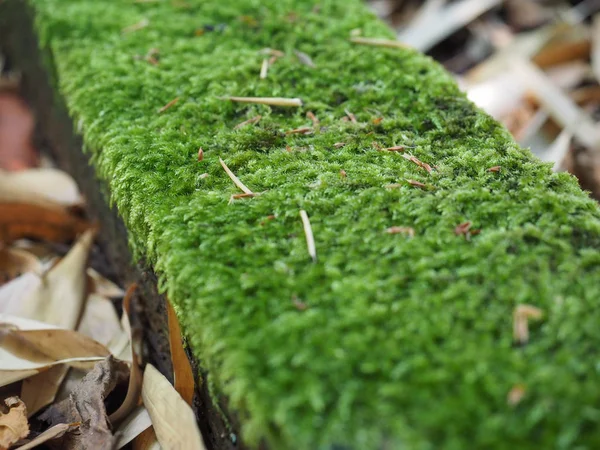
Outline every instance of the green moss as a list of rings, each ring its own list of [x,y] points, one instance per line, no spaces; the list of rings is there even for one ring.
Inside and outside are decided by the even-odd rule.
[[[52,52],[59,84],[75,122],[80,124],[100,175],[108,182],[137,254],[147,256],[161,275],[161,284],[175,303],[194,350],[243,423],[243,438],[252,445],[265,438],[273,448],[451,448],[597,448],[600,444],[599,324],[600,272],[600,211],[570,176],[555,173],[513,142],[506,130],[468,102],[441,67],[417,52],[352,45],[347,39],[355,28],[372,37],[393,36],[358,0],[323,0],[318,3],[298,0],[193,0],[138,3],[122,0],[35,0],[41,44]],[[545,320],[531,324],[529,345],[513,346],[512,311],[521,302],[544,309]],[[304,107],[291,109],[235,104],[218,98],[225,95],[301,97]],[[238,191],[217,162],[220,156],[244,183],[262,196],[228,202]],[[414,156],[436,168],[431,174],[394,152],[376,151],[373,141],[384,147],[405,144]],[[309,259],[299,209],[308,211],[315,236],[319,262]],[[266,81],[258,78],[264,46],[288,52],[272,66]],[[322,131],[309,135],[285,135],[289,129],[310,125],[305,112],[313,111],[321,121]],[[527,385],[525,399],[515,407],[507,405],[507,394],[516,383]],[[481,233],[469,240],[454,234],[455,226],[469,220]],[[413,226],[415,238],[385,233],[390,226]],[[299,63],[292,50],[307,52],[318,66],[314,70]],[[153,46],[161,51],[157,67],[139,58]],[[120,30],[146,18],[148,27],[124,35]],[[235,124],[261,113],[259,124],[235,130]],[[341,121],[346,109],[356,114],[359,124]],[[176,96],[180,102],[160,115],[156,111]],[[221,24],[217,29],[196,37],[195,29]],[[407,183],[406,178],[433,186],[425,191]],[[204,147],[205,160],[196,162],[197,147]],[[309,308],[300,311],[292,299],[304,302]],[[486,170],[495,164],[503,167],[499,174]]]

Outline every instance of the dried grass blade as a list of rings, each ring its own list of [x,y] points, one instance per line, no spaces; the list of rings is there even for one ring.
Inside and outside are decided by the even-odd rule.
[[[298,98],[269,97],[245,97],[229,96],[227,97],[221,97],[221,99],[236,102],[261,104],[273,106],[277,106],[298,107],[302,106],[302,100]]]

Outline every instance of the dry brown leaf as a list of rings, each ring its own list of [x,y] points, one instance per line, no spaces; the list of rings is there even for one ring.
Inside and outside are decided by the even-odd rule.
[[[50,423],[50,425],[80,422],[79,432],[75,434],[67,434],[60,438],[60,448],[65,450],[86,449],[111,449],[116,441],[111,432],[105,408],[104,401],[110,392],[119,384],[126,380],[129,372],[127,365],[111,357],[109,357],[97,364],[91,372],[87,374],[67,399],[53,405],[40,415],[40,420]]]
[[[592,43],[591,60],[593,72],[597,80],[600,84],[600,13],[597,13],[594,17],[593,21],[592,32]]]
[[[9,242],[24,238],[32,238],[54,242],[69,242],[78,235],[91,227],[89,223],[75,216],[60,206],[51,207],[21,203],[10,203],[0,202],[0,241]]]
[[[0,171],[0,202],[5,203],[21,203],[34,204],[51,207],[56,204],[66,206],[80,205],[82,202],[80,194],[76,183],[69,175],[62,171],[51,168],[37,168],[16,172],[12,172]]]
[[[159,443],[155,432],[153,427],[151,426],[144,431],[138,436],[134,439],[133,444],[133,450],[161,450],[162,448]]]
[[[147,410],[144,406],[138,406],[121,424],[115,432],[115,436],[118,438],[115,446],[116,450],[121,448],[133,440],[152,425],[150,417]]]
[[[130,307],[131,300],[137,288],[137,284],[132,284],[128,289],[123,302],[123,315],[122,320],[123,328],[130,337],[130,342],[132,359],[127,393],[123,402],[115,412],[111,414],[109,419],[112,424],[116,424],[126,418],[130,413],[138,404],[142,386],[142,372],[139,363],[139,358],[141,354],[141,334],[133,332],[130,325],[129,316],[131,314]]]
[[[34,448],[44,443],[58,438],[62,436],[68,432],[74,431],[81,425],[78,423],[66,424],[62,423],[51,427],[26,444],[15,449],[16,450],[29,450]]]
[[[183,341],[178,319],[175,310],[168,299],[166,302],[168,317],[169,335],[170,351],[174,374],[174,385],[175,389],[190,406],[192,406],[195,385],[193,373],[189,360],[183,346]]]
[[[24,250],[13,248],[4,248],[0,250],[0,286],[26,272],[42,273],[42,265],[36,256]]]
[[[147,364],[145,369],[142,390],[142,397],[151,419],[158,441],[163,448],[172,449],[205,450],[205,447],[193,411],[164,376],[151,364]]]
[[[4,400],[4,404],[9,408],[7,413],[3,413],[0,409],[0,448],[7,448],[24,438],[29,434],[29,426],[27,418],[27,409],[24,403],[16,396],[14,397],[10,397]]]

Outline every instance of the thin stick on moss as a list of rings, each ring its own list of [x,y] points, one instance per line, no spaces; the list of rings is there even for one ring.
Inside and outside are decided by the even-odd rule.
[[[242,97],[231,96],[227,97],[218,97],[223,100],[227,100],[235,102],[248,103],[261,104],[273,106],[277,106],[298,107],[302,106],[302,101],[298,98],[267,97]]]
[[[250,124],[254,124],[260,121],[262,117],[260,114],[238,124],[234,127],[234,130],[236,130]]]
[[[319,130],[320,128],[320,122],[319,120],[312,111],[308,111],[306,115],[312,122],[313,123],[313,127],[315,130]]]
[[[310,255],[314,263],[317,261],[317,257],[316,248],[315,244],[314,237],[311,225],[307,212],[304,210],[300,210],[300,214],[303,224],[309,256]]]
[[[149,25],[149,21],[148,19],[144,19],[139,22],[126,27],[121,30],[123,34],[127,34],[128,33],[137,31],[142,29],[148,26]]]
[[[397,48],[406,49],[410,47],[397,40],[392,40],[376,38],[356,37],[351,37],[350,42],[357,44],[373,46],[392,48]]]
[[[226,164],[222,159],[223,158],[219,158],[220,163],[223,168],[230,178],[238,188],[242,190],[245,194],[248,194],[255,195],[248,187],[244,185],[238,177],[230,170]]]
[[[174,105],[179,101],[179,97],[176,97],[158,110],[158,112],[159,114],[164,112],[170,108]]]
[[[260,75],[259,74],[260,79],[266,79],[267,77],[269,65],[269,60],[264,58],[261,66]]]
[[[431,173],[432,169],[430,165],[419,160],[419,159],[412,155],[408,154],[402,154],[402,157],[414,163],[420,167],[424,169],[429,173]]]

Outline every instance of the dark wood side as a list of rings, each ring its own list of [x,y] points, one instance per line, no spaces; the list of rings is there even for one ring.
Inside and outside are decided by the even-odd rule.
[[[22,74],[21,92],[36,116],[36,148],[48,150],[61,168],[73,176],[86,199],[86,213],[91,220],[99,224],[98,244],[101,251],[94,257],[102,259],[101,264],[108,276],[125,287],[136,281],[139,285],[136,308],[144,333],[148,360],[172,381],[173,375],[169,349],[167,316],[164,296],[158,293],[155,273],[143,261],[133,262],[127,239],[127,230],[116,210],[108,205],[108,189],[105,183],[98,179],[90,162],[89,155],[84,153],[82,139],[76,132],[63,100],[53,83],[56,78],[49,49],[40,49],[33,24],[33,12],[25,0],[0,0],[0,52],[7,58],[8,64]],[[204,376],[197,361],[192,360],[196,379],[195,409],[201,430],[209,449],[230,450],[243,448],[212,403]]]

